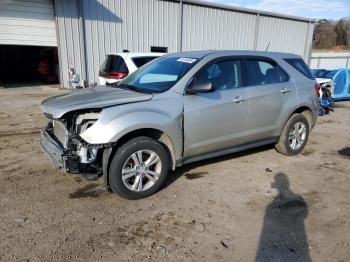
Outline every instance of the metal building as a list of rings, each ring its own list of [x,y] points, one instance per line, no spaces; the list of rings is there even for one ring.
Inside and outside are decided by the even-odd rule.
[[[72,66],[81,77],[89,82],[97,80],[99,68],[106,54],[112,52],[119,52],[125,49],[135,52],[150,52],[152,47],[165,47],[170,52],[207,49],[239,49],[281,51],[296,53],[300,55],[308,62],[310,57],[314,21],[309,19],[224,5],[192,0],[53,0],[37,0],[33,2],[28,0],[1,0],[0,5],[0,45],[45,45],[58,47],[58,56],[61,84],[67,85],[68,79],[68,67]],[[10,29],[5,29],[9,19],[16,26],[23,27],[18,29],[27,38],[13,36]],[[57,34],[51,33],[54,27]],[[27,20],[32,24],[28,27]],[[21,23],[15,21],[20,19]]]

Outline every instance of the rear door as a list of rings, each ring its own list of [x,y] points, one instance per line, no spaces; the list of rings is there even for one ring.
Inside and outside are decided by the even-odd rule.
[[[247,120],[248,106],[246,99],[247,95],[247,89],[243,87],[241,74],[242,60],[233,58],[228,60],[214,62],[204,68],[195,75],[193,81],[211,80],[216,92],[191,95],[184,95],[184,158],[216,151],[231,147],[245,142],[245,132]]]
[[[249,110],[249,114],[247,124],[247,142],[257,141],[272,137],[279,127],[278,122],[283,106],[283,95],[290,95],[295,94],[295,88],[293,84],[289,82],[289,77],[281,67],[272,59],[261,57],[251,58],[245,59],[244,66],[244,77],[247,88],[247,95]]]

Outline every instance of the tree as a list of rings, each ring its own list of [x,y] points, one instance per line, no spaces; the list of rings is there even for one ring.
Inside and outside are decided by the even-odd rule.
[[[349,22],[347,21],[343,18],[344,19],[340,19],[336,24],[334,29],[337,36],[336,38],[337,38],[336,44],[342,46],[348,46],[349,42],[348,39],[348,24]]]
[[[334,47],[337,43],[337,34],[335,30],[335,24],[331,21],[324,19],[318,21],[315,27],[313,39],[313,44],[315,48],[319,48],[321,49]]]

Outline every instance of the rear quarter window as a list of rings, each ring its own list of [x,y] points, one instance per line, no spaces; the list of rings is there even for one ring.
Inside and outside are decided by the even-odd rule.
[[[304,59],[296,58],[291,59],[287,58],[289,59],[284,59],[287,63],[293,67],[298,71],[308,78],[314,80],[314,78],[309,68],[305,63],[303,60]]]
[[[158,57],[135,57],[133,58],[132,59],[132,60],[136,66],[138,68],[151,61],[156,58]]]
[[[272,84],[286,82],[289,80],[289,76],[276,62],[268,60],[262,60],[252,58],[254,59],[249,59],[245,60],[245,68],[244,77],[246,82],[249,86],[262,85]]]

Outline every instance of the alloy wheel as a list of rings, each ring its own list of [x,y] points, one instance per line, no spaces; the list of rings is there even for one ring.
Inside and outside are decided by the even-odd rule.
[[[152,150],[139,150],[128,157],[123,166],[122,171],[122,180],[124,184],[128,189],[132,191],[139,192],[147,190],[155,184],[159,177],[161,173],[162,169],[162,165],[160,157]]]
[[[307,131],[306,126],[303,122],[296,122],[290,129],[288,137],[288,142],[291,149],[295,151],[302,147],[305,142],[306,134]]]

